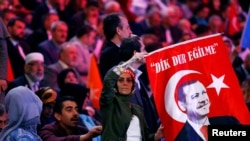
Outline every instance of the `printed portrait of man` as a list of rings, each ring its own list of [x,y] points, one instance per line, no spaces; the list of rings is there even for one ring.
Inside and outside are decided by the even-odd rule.
[[[219,125],[232,124],[238,124],[238,120],[233,117],[229,116],[224,116],[209,118],[208,115],[210,111],[210,106],[211,102],[205,86],[200,81],[196,80],[192,80],[192,81],[185,82],[179,86],[177,94],[178,98],[178,106],[179,106],[181,110],[185,112],[187,116],[187,119],[183,127],[177,136],[175,140],[178,141],[207,141],[208,139],[208,133],[207,129],[208,125],[213,124],[211,125],[216,125],[221,124]]]

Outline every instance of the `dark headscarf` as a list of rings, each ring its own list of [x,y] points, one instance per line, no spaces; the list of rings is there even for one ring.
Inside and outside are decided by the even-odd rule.
[[[66,77],[69,72],[73,72],[76,78],[77,78],[77,74],[76,74],[75,70],[71,69],[72,68],[68,68],[63,70],[58,74],[57,81],[58,85],[60,89],[62,89],[65,83],[66,82],[64,82]]]

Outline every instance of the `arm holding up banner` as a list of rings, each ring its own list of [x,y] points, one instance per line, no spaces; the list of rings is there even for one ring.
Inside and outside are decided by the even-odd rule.
[[[130,101],[134,89],[135,83],[135,74],[133,70],[140,66],[139,64],[143,63],[145,53],[135,53],[133,57],[130,60],[112,68],[107,72],[104,78],[104,86],[102,91],[101,100],[100,99],[101,105],[100,107],[101,109],[103,130],[102,135],[102,141],[118,140],[122,140],[122,141],[135,139],[142,140],[156,141],[161,139],[163,136],[163,126],[160,127],[155,134],[149,134],[147,124],[142,110],[140,106],[132,103]]]
[[[145,61],[144,56],[148,54],[145,52],[136,52],[132,58],[125,62],[117,66],[120,71],[124,70],[124,68],[126,68],[130,66],[131,67],[134,69],[138,69],[140,66],[141,65],[145,63]]]

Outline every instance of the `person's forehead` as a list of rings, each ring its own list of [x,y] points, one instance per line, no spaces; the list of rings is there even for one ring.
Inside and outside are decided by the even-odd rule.
[[[62,105],[63,105],[63,108],[71,107],[75,107],[73,108],[77,107],[77,106],[76,102],[72,101],[64,101]]]

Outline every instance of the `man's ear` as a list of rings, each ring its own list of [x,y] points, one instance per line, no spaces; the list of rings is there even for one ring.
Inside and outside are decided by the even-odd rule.
[[[61,120],[61,115],[58,113],[54,113],[54,116],[58,122],[59,121]]]
[[[24,67],[25,72],[28,72],[29,68],[28,64],[25,64]]]
[[[178,101],[178,105],[179,107],[182,111],[186,111],[186,104],[184,102],[180,101]]]
[[[117,27],[116,30],[117,33],[120,37],[121,31],[120,27]]]

